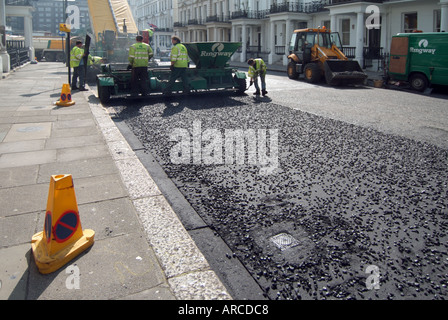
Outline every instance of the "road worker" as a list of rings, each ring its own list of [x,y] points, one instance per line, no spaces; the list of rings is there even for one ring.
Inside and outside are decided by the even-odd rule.
[[[85,55],[82,41],[78,40],[77,39],[76,44],[73,48],[70,53],[70,67],[73,68],[73,73],[71,85],[71,91],[75,90],[86,91],[85,87],[85,73],[83,67],[83,59]],[[77,86],[78,77],[79,79],[79,89]]]
[[[189,93],[190,91],[186,71],[188,67],[188,60],[189,62],[188,53],[186,47],[182,44],[180,38],[176,36],[172,36],[171,40],[173,45],[171,52],[171,67],[170,65],[171,73],[170,78],[168,83],[163,92],[163,93],[167,95],[171,94],[173,85],[178,78],[181,78],[184,90],[183,93]]]
[[[128,60],[129,62],[128,69],[132,69],[131,84],[132,92],[132,96],[137,96],[139,92],[144,96],[146,95],[148,76],[148,64],[149,60],[153,57],[153,51],[151,47],[147,44],[143,42],[143,38],[140,34],[136,38],[136,43],[131,46],[129,50]]]
[[[258,83],[258,77],[260,77],[262,90],[262,94],[264,97],[267,93],[266,88],[265,76],[266,78],[267,68],[265,62],[260,58],[258,58],[254,59],[252,58],[248,60],[249,67],[248,74],[248,75],[251,79],[250,81],[250,85],[254,84],[255,86],[256,92],[255,90],[254,95],[260,95],[260,89]]]

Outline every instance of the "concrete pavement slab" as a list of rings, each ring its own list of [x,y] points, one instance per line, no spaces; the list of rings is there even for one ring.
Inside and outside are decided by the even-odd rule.
[[[37,299],[42,300],[56,299],[71,300],[114,299],[123,298],[129,295],[138,293],[149,288],[154,288],[166,283],[155,256],[150,247],[146,245],[142,234],[138,235],[133,234],[114,237],[106,240],[96,240],[92,247],[57,271],[47,275],[43,275],[38,272],[34,263],[30,263],[29,286],[29,292],[27,298],[33,300]],[[71,270],[80,273],[77,284]],[[76,269],[71,269],[70,266]]]
[[[28,185],[36,183],[39,169],[39,165],[34,165],[32,166],[25,166],[13,168],[7,167],[9,168],[4,168],[0,169],[0,188],[7,188]]]
[[[27,166],[39,164],[52,163],[56,161],[57,154],[56,150],[38,150],[40,151],[22,152],[4,154],[0,155],[0,168],[7,168]]]
[[[104,144],[94,144],[96,145],[78,147],[70,148],[65,148],[57,149],[57,155],[58,161],[64,162],[67,161],[72,161],[89,158],[96,158],[103,157],[109,155],[109,151]]]
[[[41,139],[39,140],[15,141],[7,142],[0,144],[0,154],[14,153],[21,152],[27,152],[32,151],[43,150],[45,145],[46,140],[45,139]]]
[[[47,164],[43,164],[39,166],[39,171],[37,179],[37,183],[49,183],[50,176],[53,175],[63,173],[68,173],[72,175],[74,180],[78,180],[79,178],[83,178],[113,174],[118,172],[115,163],[108,155],[104,157],[85,159]]]
[[[0,247],[8,247],[23,244],[29,243],[31,241],[31,237],[36,231],[36,227],[38,219],[38,213],[35,212],[33,213],[16,215],[12,216],[4,217],[0,217]],[[41,224],[41,228],[44,226]]]
[[[33,184],[9,188],[0,188],[0,215],[2,217],[45,210],[48,194],[49,184]]]
[[[30,261],[31,250],[29,244],[23,244],[18,246],[14,246],[7,248],[0,248],[0,255],[2,258],[2,262],[0,268],[0,279],[1,285],[0,296],[0,300],[22,300],[26,299],[26,293],[28,281],[28,269]]]
[[[78,147],[88,146],[102,144],[104,143],[101,135],[97,134],[95,135],[91,135],[71,137],[67,137],[51,138],[47,140],[45,145],[46,149],[60,149]]]
[[[5,138],[3,142],[20,141],[35,140],[42,139],[46,139],[50,137],[52,124],[51,122],[43,122],[39,123],[27,122],[29,123],[13,124]],[[56,120],[53,117],[52,121]]]

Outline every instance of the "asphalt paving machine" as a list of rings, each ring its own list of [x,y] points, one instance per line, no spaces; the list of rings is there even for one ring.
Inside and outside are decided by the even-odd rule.
[[[328,85],[338,85],[361,84],[367,79],[367,75],[361,68],[358,61],[348,59],[341,50],[341,45],[339,34],[323,27],[314,29],[301,29],[295,30],[291,38],[288,57],[289,61],[287,68],[287,74],[290,79],[298,79],[300,74],[303,74],[306,81],[310,83],[317,83],[324,77]]]
[[[189,56],[194,65],[187,68],[187,76],[191,93],[195,92],[213,90],[232,90],[242,94],[246,89],[246,73],[238,71],[236,68],[229,67],[228,62],[231,57],[242,44],[239,42],[197,42],[195,43],[183,43],[187,48]],[[106,103],[113,97],[128,97],[132,94],[131,81],[131,70],[116,68],[120,65],[106,64],[102,66],[102,73],[97,76],[97,87],[99,99],[102,103]],[[153,68],[148,68],[148,79],[146,89],[147,95],[157,94],[161,94],[167,85],[170,77],[171,70],[167,67],[155,67]],[[183,84],[179,78],[172,88],[172,92],[179,92],[183,91]]]

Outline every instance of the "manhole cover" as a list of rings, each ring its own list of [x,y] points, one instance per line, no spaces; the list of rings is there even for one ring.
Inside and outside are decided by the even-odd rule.
[[[285,233],[280,233],[270,238],[271,241],[282,251],[287,250],[285,249],[291,248],[300,244],[298,240],[297,240],[289,234]]]

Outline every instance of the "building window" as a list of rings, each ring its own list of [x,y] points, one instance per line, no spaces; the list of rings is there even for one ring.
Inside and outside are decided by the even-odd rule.
[[[403,28],[405,33],[409,33],[415,31],[413,30],[417,30],[417,13],[406,13],[403,15],[404,19],[404,24]]]
[[[440,32],[441,22],[441,10],[434,10],[434,29],[433,27],[434,32]]]
[[[350,19],[344,19],[341,21],[342,25],[342,29],[341,27],[342,33],[342,45],[345,46],[349,46],[350,44]]]

